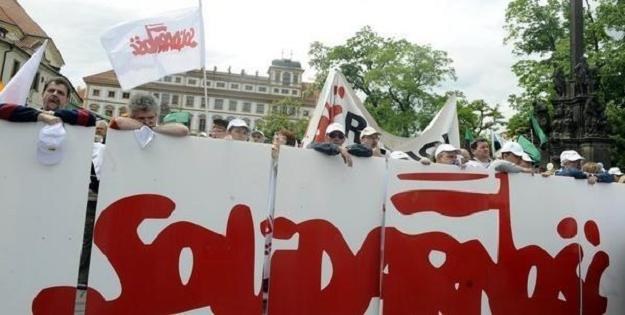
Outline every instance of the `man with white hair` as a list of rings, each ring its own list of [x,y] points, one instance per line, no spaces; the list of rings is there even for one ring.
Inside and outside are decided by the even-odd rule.
[[[117,117],[112,120],[110,127],[114,129],[125,130],[133,130],[142,128],[143,126],[147,126],[155,132],[172,136],[184,137],[183,136],[188,136],[189,130],[185,125],[178,123],[169,123],[161,125],[158,125],[158,120],[159,106],[155,98],[149,94],[142,93],[134,95],[130,100],[129,105],[130,112],[129,117]]]
[[[515,173],[533,173],[533,170],[530,168],[520,166],[524,152],[520,144],[512,141],[509,141],[505,143],[500,151],[501,155],[501,159],[497,159],[491,164],[489,168],[494,170],[498,172]]]
[[[587,174],[582,171],[582,163],[584,159],[579,153],[574,150],[566,150],[561,153],[560,157],[560,161],[561,169],[555,172],[555,176],[563,176],[572,177],[576,179],[587,179],[589,184],[595,184],[596,182],[611,183],[612,181],[612,176],[606,173],[594,174]]]

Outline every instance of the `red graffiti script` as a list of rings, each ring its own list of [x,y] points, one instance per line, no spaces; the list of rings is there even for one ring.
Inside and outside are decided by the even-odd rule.
[[[430,189],[418,189],[399,192],[391,196],[391,202],[403,216],[428,211],[452,218],[459,218],[494,209],[498,216],[498,242],[495,260],[479,240],[459,241],[447,233],[436,231],[412,235],[392,227],[376,228],[368,232],[361,247],[353,253],[340,230],[329,221],[316,219],[296,223],[279,216],[273,223],[273,240],[291,240],[297,235],[297,248],[290,250],[275,250],[271,259],[268,310],[271,315],[296,314],[363,314],[374,298],[382,298],[384,315],[407,314],[482,314],[487,306],[493,314],[577,314],[604,314],[607,308],[607,299],[599,294],[600,279],[610,262],[606,252],[598,251],[593,255],[585,276],[578,272],[583,251],[576,240],[586,239],[593,247],[601,244],[598,225],[593,221],[585,221],[581,230],[575,217],[565,217],[553,228],[561,238],[570,242],[553,256],[538,245],[515,247],[512,232],[508,174],[498,174],[499,188],[495,193],[479,193]],[[214,314],[262,314],[262,301],[259,292],[254,292],[254,230],[268,227],[268,221],[254,227],[249,207],[238,205],[231,210],[225,236],[188,222],[177,222],[166,227],[151,244],[142,243],[137,234],[137,228],[144,219],[169,218],[175,207],[173,200],[157,195],[137,195],[119,200],[105,209],[98,220],[95,232],[95,243],[109,260],[120,280],[121,295],[108,301],[93,287],[88,290],[87,314],[169,314],[210,306]],[[33,301],[33,314],[71,314],[76,290],[69,286],[43,289]],[[399,174],[400,180],[441,181],[468,181],[480,179],[470,174],[422,174]],[[178,259],[182,248],[191,248],[194,258],[193,270],[188,284],[182,284],[178,270]],[[322,286],[322,259],[325,254],[331,259],[332,274],[326,286]],[[434,264],[430,258],[434,253],[445,258]]]
[[[320,119],[317,129],[317,131],[314,142],[321,143],[325,141],[325,133],[327,128],[334,120],[338,116],[343,112],[343,107],[339,104],[337,104],[339,100],[335,99],[338,97],[341,101],[345,95],[345,88],[342,86],[338,86],[334,85],[333,88],[333,96],[331,102],[326,102],[324,112]]]
[[[129,46],[133,49],[132,53],[136,56],[140,56],[148,54],[156,54],[173,50],[179,51],[186,47],[194,48],[198,45],[195,39],[195,29],[193,28],[179,30],[173,33],[167,30],[167,26],[163,24],[151,24],[145,26],[147,38],[142,39],[138,36],[131,37],[129,41]]]
[[[118,298],[108,301],[96,290],[89,288],[87,298],[87,314],[170,314],[210,306],[214,314],[259,314],[262,310],[262,299],[254,291],[254,229],[250,210],[247,206],[237,205],[231,210],[225,236],[189,222],[176,222],[166,227],[151,244],[146,244],[138,237],[137,228],[144,219],[166,219],[174,212],[175,204],[168,198],[157,195],[136,195],[116,201],[104,210],[97,221],[94,233],[94,242],[108,259],[118,275],[121,285],[121,294]],[[33,302],[33,314],[72,314],[75,297],[75,289],[70,287],[44,289]],[[190,279],[186,285],[181,282],[179,272],[179,259],[181,250],[188,247],[192,250],[194,263]]]

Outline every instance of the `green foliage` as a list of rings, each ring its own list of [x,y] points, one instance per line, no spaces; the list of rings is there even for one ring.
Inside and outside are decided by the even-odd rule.
[[[413,135],[426,126],[432,112],[441,107],[440,98],[432,90],[446,79],[455,79],[455,73],[451,65],[452,61],[444,51],[436,50],[427,45],[419,45],[403,39],[381,37],[367,25],[343,44],[332,47],[326,46],[319,42],[312,43],[309,50],[310,64],[317,72],[316,84],[319,88],[331,68],[338,67],[355,89],[365,95],[365,104],[373,116],[383,128],[398,135],[405,136]]]
[[[570,18],[569,0],[511,0],[508,5],[505,15],[505,24],[506,36],[503,42],[512,45],[514,53],[522,58],[512,68],[519,81],[519,85],[524,91],[519,95],[511,95],[509,99],[511,107],[519,112],[507,123],[510,135],[524,134],[529,126],[527,122],[534,102],[549,104],[555,92],[551,75],[559,67],[567,73],[571,73],[570,58],[569,22]],[[625,90],[622,85],[625,80],[625,43],[623,36],[625,29],[625,2],[617,0],[585,0],[584,5],[584,37],[585,49],[589,64],[598,70],[599,82],[598,99],[607,105],[608,122],[612,126],[611,137],[616,143],[612,157],[616,160],[622,160],[621,156],[625,155],[625,129],[622,122],[625,117],[623,110],[625,106]]]
[[[305,133],[308,123],[308,119],[299,119],[295,118],[300,111],[302,106],[301,100],[292,98],[284,98],[272,103],[270,112],[264,117],[262,121],[258,123],[257,128],[261,130],[265,135],[267,137],[272,137],[275,133],[281,129],[287,129],[294,133],[298,139],[302,139]]]

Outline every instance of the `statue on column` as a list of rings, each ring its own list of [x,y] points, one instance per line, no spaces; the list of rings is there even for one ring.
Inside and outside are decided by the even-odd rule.
[[[557,67],[554,71],[553,76],[553,82],[557,97],[564,97],[566,93],[566,81],[564,73],[561,67]]]
[[[575,81],[575,95],[578,96],[583,95],[587,95],[588,91],[589,81],[589,67],[585,57],[582,57],[580,62],[574,67]]]

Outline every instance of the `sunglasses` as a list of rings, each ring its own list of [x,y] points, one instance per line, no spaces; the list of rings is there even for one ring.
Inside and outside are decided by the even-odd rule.
[[[335,138],[342,139],[346,136],[344,134],[338,131],[333,131],[335,132],[331,132],[328,136],[331,138]]]

